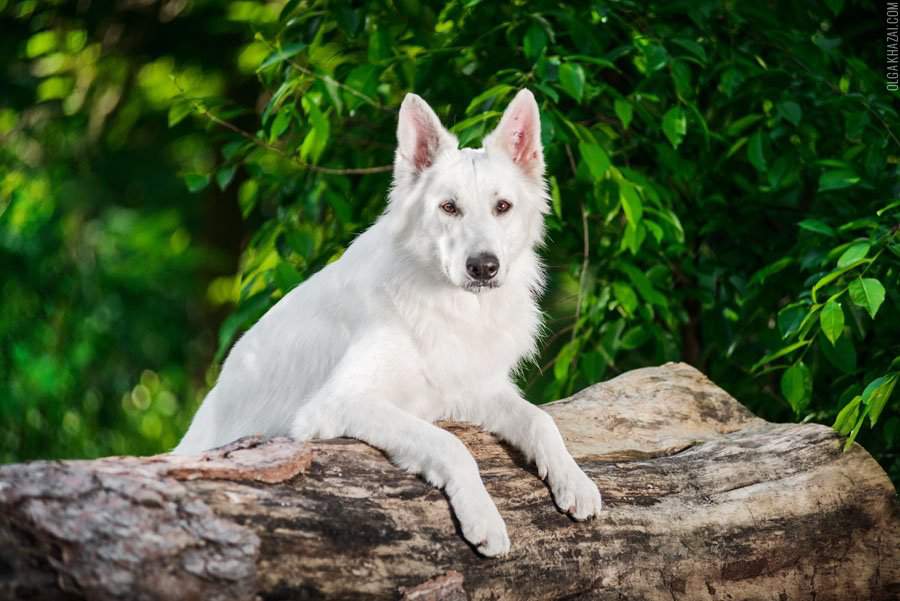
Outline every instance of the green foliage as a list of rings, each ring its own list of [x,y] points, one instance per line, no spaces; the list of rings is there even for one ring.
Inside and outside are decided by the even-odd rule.
[[[190,417],[204,381],[222,311],[206,301],[208,279],[232,270],[201,226],[209,209],[186,190],[177,173],[204,173],[191,180],[194,190],[203,187],[215,143],[196,128],[165,128],[166,113],[183,88],[205,95],[224,91],[222,72],[202,66],[204,55],[186,44],[154,45],[141,24],[160,22],[154,15],[136,24],[129,9],[114,13],[98,3],[75,5],[45,2],[0,2],[0,48],[3,76],[0,80],[0,385],[0,462],[42,457],[87,457],[115,453],[152,453],[172,447]],[[203,31],[210,22],[207,14],[182,15],[180,24]]]
[[[545,303],[549,328],[541,360],[523,372],[521,385],[535,403],[555,399],[627,369],[672,360],[688,360],[765,418],[830,422],[851,442],[858,437],[898,479],[898,399],[891,395],[900,369],[898,294],[898,153],[896,97],[884,90],[879,52],[880,14],[873,3],[755,3],[687,2],[502,3],[451,1],[440,7],[419,1],[342,3],[291,0],[204,5],[213,20],[223,18],[246,33],[233,58],[214,57],[200,69],[187,57],[153,59],[137,71],[159,121],[219,149],[198,162],[185,152],[177,166],[187,189],[237,205],[248,233],[233,291],[234,309],[219,330],[216,358],[221,358],[239,334],[291,288],[330,261],[384,208],[399,102],[410,89],[425,97],[466,146],[480,144],[517,88],[530,87],[539,100],[553,211],[548,217],[549,243],[544,252],[551,280]],[[46,76],[33,89],[29,102],[69,103],[71,84]],[[57,41],[35,36],[20,39],[16,50],[31,65]],[[258,78],[234,87],[242,72]],[[38,36],[54,29],[32,23]]]

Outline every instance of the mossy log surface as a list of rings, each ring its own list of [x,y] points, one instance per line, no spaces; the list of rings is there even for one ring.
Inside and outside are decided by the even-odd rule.
[[[900,598],[900,512],[894,488],[880,466],[858,445],[845,454],[834,431],[819,425],[772,424],[757,418],[696,370],[680,363],[632,371],[548,406],[577,461],[598,484],[606,502],[601,518],[577,524],[556,509],[546,486],[518,453],[472,425],[442,423],[464,441],[477,459],[486,485],[508,525],[513,551],[501,560],[480,558],[461,538],[443,493],[391,465],[380,452],[355,440],[339,439],[298,444],[286,439],[244,439],[198,457],[127,457],[85,461],[41,461],[0,467],[0,599],[182,599],[215,600],[359,599],[458,600],[468,599],[727,600],[887,600]]]

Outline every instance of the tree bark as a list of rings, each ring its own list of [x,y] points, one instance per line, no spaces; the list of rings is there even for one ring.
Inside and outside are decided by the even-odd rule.
[[[575,523],[556,509],[546,486],[517,452],[473,426],[442,424],[462,439],[477,458],[485,482],[508,526],[513,551],[503,559],[482,559],[461,538],[443,493],[391,465],[379,451],[348,438],[297,444],[287,439],[246,439],[197,457],[110,458],[93,461],[34,462],[0,467],[0,599],[372,599],[443,600],[485,599],[710,600],[884,600],[900,598],[900,514],[895,490],[878,464],[858,445],[843,454],[839,438],[827,426],[771,423],[757,418],[696,370],[680,363],[633,371],[545,407],[555,418],[574,457],[599,486],[606,502],[602,516],[588,523]]]

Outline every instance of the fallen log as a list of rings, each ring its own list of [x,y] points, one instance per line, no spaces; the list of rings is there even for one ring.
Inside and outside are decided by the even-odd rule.
[[[900,598],[900,512],[894,488],[877,463],[858,445],[845,454],[834,431],[821,425],[772,424],[757,418],[693,368],[681,363],[630,372],[545,407],[555,418],[575,459],[598,484],[606,502],[602,518],[577,524],[555,509],[548,489],[517,452],[471,425],[442,424],[462,438],[476,457],[486,484],[508,526],[513,551],[503,559],[482,559],[462,540],[443,494],[391,465],[379,451],[348,438],[298,444],[285,439],[245,439],[198,457],[109,458],[92,461],[34,462],[0,467],[0,599],[373,599],[442,600],[483,599],[712,600],[726,599],[831,600],[884,600]]]

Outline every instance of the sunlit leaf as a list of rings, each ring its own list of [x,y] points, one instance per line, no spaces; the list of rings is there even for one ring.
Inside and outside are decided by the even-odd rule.
[[[825,305],[820,314],[820,322],[823,332],[831,343],[833,345],[842,334],[844,322],[844,314],[840,303],[835,301],[829,301]]]
[[[871,247],[870,243],[866,241],[862,242],[858,242],[853,244],[842,253],[837,262],[837,266],[840,268],[846,267],[851,264],[861,259],[865,258]]]
[[[849,291],[850,297],[854,304],[865,309],[873,320],[885,298],[885,289],[879,280],[875,278],[860,278],[851,282],[849,286]]]

